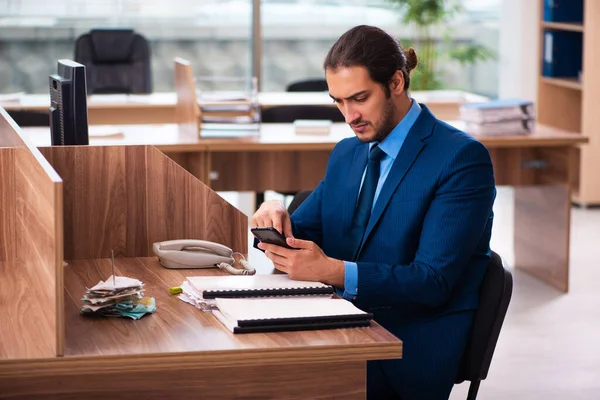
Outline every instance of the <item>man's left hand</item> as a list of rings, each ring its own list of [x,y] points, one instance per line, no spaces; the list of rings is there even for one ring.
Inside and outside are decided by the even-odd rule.
[[[344,288],[344,275],[345,269],[343,261],[331,258],[325,255],[322,249],[313,242],[289,237],[286,240],[288,245],[295,249],[287,249],[277,245],[259,242],[258,247],[265,251],[265,255],[274,263],[275,268],[288,274],[290,278],[296,280],[317,281],[332,285],[340,288]]]

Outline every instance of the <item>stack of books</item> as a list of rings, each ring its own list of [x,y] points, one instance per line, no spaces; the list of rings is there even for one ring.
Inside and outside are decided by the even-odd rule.
[[[357,308],[351,303],[343,299],[333,297],[335,290],[333,286],[317,282],[292,280],[286,275],[199,276],[186,278],[181,287],[180,299],[204,311],[210,312],[228,329],[234,333],[242,333],[309,330],[358,327],[369,327],[373,315]]]
[[[501,135],[526,134],[531,132],[535,123],[535,108],[533,102],[527,100],[517,99],[505,99],[501,100],[494,100],[483,103],[465,103],[460,106],[460,119],[464,124],[464,131],[471,134],[478,135]]]

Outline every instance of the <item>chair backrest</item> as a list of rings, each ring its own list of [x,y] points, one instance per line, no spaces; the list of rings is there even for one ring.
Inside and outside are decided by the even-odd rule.
[[[308,92],[321,91],[328,91],[328,86],[326,80],[322,79],[311,79],[307,80],[304,80],[291,83],[287,86],[286,91],[291,92],[303,92],[310,91]]]
[[[511,299],[513,283],[512,276],[509,270],[504,267],[501,257],[492,251],[492,257],[488,265],[480,290],[479,308],[476,313],[470,339],[464,354],[461,368],[455,382],[460,383],[466,380],[473,382],[484,380],[487,376],[499,335]]]
[[[288,207],[287,210],[290,215],[297,209],[312,192],[312,190],[302,190],[294,195],[294,197]]]
[[[136,33],[131,29],[94,29],[87,33],[82,35],[76,40],[74,60],[86,66],[87,94],[111,93],[121,93],[144,94],[152,92],[150,50],[147,40],[141,35]]]
[[[50,127],[50,120],[49,111],[22,110],[7,110],[7,112],[11,117],[19,126],[24,127]]]
[[[324,105],[286,105],[284,106],[274,106],[262,110],[262,122],[269,123],[291,123],[298,119],[307,119],[330,120],[334,122],[346,122],[344,117],[337,107]]]

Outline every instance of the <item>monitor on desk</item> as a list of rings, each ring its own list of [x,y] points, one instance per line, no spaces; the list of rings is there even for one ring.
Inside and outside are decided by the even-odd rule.
[[[87,96],[85,66],[71,60],[63,59],[58,61],[57,74],[49,76],[49,86],[51,103],[50,110],[51,145],[89,145],[87,110]]]

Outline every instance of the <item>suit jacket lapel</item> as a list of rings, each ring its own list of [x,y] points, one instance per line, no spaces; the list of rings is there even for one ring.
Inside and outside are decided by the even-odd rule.
[[[400,183],[422,150],[425,145],[424,140],[431,135],[436,120],[425,105],[421,104],[422,109],[421,113],[410,130],[389,173],[375,204],[363,238],[363,245],[375,226]]]

